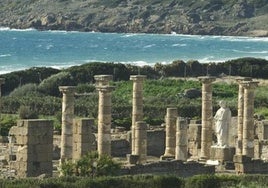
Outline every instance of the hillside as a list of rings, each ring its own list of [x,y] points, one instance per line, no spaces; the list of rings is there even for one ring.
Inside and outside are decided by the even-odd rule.
[[[268,0],[193,0],[186,1],[182,0],[89,0],[0,0],[0,26],[4,27],[19,28],[23,29],[28,28],[34,28],[42,30],[68,30],[89,31],[112,32],[129,32],[134,33],[138,32],[151,33],[169,33],[174,32],[184,34],[233,35],[268,36]]]

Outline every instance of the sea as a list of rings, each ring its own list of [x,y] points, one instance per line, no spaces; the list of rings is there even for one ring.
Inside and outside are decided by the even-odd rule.
[[[115,33],[83,32],[51,31],[38,31],[34,29],[30,29],[22,30],[6,28],[0,28],[0,75],[14,71],[23,70],[33,67],[51,67],[60,69],[92,62],[109,62],[139,65],[153,65],[157,63],[167,64],[177,60],[182,60],[186,62],[190,60],[196,60],[202,63],[216,62],[216,63],[238,58],[247,57],[263,58],[268,60],[268,37],[264,37],[260,38],[256,37],[218,36],[188,35],[183,35],[174,33],[168,34],[153,34]]]

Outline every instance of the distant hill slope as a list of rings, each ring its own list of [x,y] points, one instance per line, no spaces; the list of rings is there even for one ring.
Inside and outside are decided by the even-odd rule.
[[[151,33],[170,33],[174,32],[184,34],[234,35],[268,36],[268,0],[0,0],[0,27],[23,28],[34,28],[44,30],[70,30],[89,31],[112,32],[129,32],[134,33],[138,32]]]

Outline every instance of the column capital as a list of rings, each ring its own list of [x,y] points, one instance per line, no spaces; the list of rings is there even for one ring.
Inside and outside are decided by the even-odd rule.
[[[76,90],[76,86],[59,86],[59,89],[62,93],[67,94],[74,94],[75,90]]]
[[[96,87],[97,91],[104,92],[111,92],[116,88],[113,86],[98,86]]]
[[[131,75],[130,78],[131,81],[132,79],[135,83],[135,80],[137,82],[141,82],[145,80],[147,76],[145,75]]]
[[[208,84],[214,82],[216,79],[216,77],[210,76],[200,76],[202,77],[198,77],[199,81],[200,81],[205,84]]]
[[[5,83],[5,78],[0,78],[0,86]]]
[[[110,82],[113,78],[113,76],[111,75],[95,75],[94,78],[96,82],[96,86],[98,87],[99,86],[109,85],[109,80]]]
[[[243,81],[240,83],[244,88],[249,89],[253,89],[257,87],[259,82],[257,81]]]
[[[235,80],[238,81],[236,82],[240,84],[241,82],[246,81],[252,81],[252,78],[250,77],[239,77],[235,78]]]

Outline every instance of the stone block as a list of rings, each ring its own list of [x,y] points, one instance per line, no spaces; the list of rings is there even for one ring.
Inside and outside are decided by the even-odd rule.
[[[224,147],[212,146],[211,148],[210,159],[213,160],[217,160],[222,162],[227,161],[232,161],[235,153],[235,148],[233,147]]]
[[[139,155],[127,154],[127,160],[129,164],[137,164],[139,160]]]
[[[169,155],[163,155],[159,157],[161,158],[160,159],[161,161],[166,160],[168,161],[173,160],[175,159],[175,155],[170,156],[172,155],[168,156]]]
[[[252,159],[251,158],[244,155],[234,155],[233,160],[234,163],[250,163]]]

